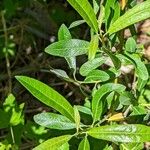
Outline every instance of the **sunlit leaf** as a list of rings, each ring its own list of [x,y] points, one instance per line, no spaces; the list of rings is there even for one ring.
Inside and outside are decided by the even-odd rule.
[[[90,42],[88,54],[88,59],[90,60],[94,59],[98,48],[99,40],[99,35],[93,35]]]
[[[59,41],[64,40],[68,40],[72,39],[71,33],[70,32],[68,28],[67,29],[67,25],[66,27],[63,23],[59,29],[58,34],[58,39]],[[76,69],[76,59],[73,55],[73,57],[65,57],[66,60],[70,68]]]
[[[77,106],[74,106],[74,113],[75,119],[73,120],[75,120],[77,132],[79,131],[80,125],[80,116]]]
[[[88,1],[89,0],[81,0],[83,1],[79,0],[67,0],[72,6],[83,18],[92,29],[96,32],[98,32],[98,25],[97,21],[96,16],[92,7]]]
[[[74,112],[73,108],[65,98],[53,89],[45,84],[35,79],[29,77],[23,76],[16,76],[16,78],[30,93],[40,101],[49,106],[55,109],[65,116],[69,118],[70,120],[74,121]]]
[[[78,149],[79,150],[90,150],[90,145],[88,140],[86,136],[80,143]]]
[[[37,146],[38,147],[33,148],[33,150],[58,150],[58,147],[59,149],[62,145],[70,140],[72,136],[70,135],[64,135],[62,136],[56,137],[48,140],[44,142]]]
[[[124,91],[125,90],[125,86],[124,86],[120,84],[109,83],[102,85],[96,92],[93,97],[92,102],[92,106],[93,118],[93,122],[98,121],[100,118],[102,114],[104,105],[103,102],[104,104],[104,100],[102,99],[104,95],[105,96],[107,94],[112,93],[110,92],[115,91],[119,93]]]
[[[72,22],[69,27],[69,29],[73,28],[82,24],[85,23],[85,20],[79,20]]]
[[[136,5],[136,6],[129,10],[123,15],[116,20],[110,27],[108,31],[109,34],[111,34],[127,27],[138,22],[146,19],[150,17],[150,1],[148,0],[146,1],[141,3]]]
[[[150,141],[150,127],[143,125],[129,124],[131,125],[110,125],[102,126],[90,129],[87,133],[91,136],[95,138],[101,139],[114,142],[120,142],[127,143],[131,142],[135,143],[144,142]]]

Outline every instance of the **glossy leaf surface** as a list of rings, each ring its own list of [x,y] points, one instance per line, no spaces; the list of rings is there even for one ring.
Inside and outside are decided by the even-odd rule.
[[[73,108],[65,98],[53,89],[45,84],[35,79],[29,77],[23,76],[16,76],[16,78],[30,93],[40,101],[49,106],[55,109],[65,116],[69,118],[70,120],[74,121],[74,112]]]
[[[62,136],[53,138],[46,141],[42,143],[33,149],[34,150],[58,150],[62,145],[70,140],[72,136],[70,135],[64,135]]]
[[[92,7],[88,1],[89,0],[81,0],[83,1],[79,0],[67,0],[72,6],[82,17],[92,29],[96,32],[98,32],[98,25],[97,21],[96,16]]]
[[[129,26],[138,22],[146,19],[150,17],[150,1],[148,0],[146,1],[141,3],[136,5],[136,6],[129,10],[123,15],[116,20],[110,27],[108,31],[109,34],[111,34],[123,29]]]
[[[90,150],[90,145],[88,140],[86,136],[80,143],[78,149],[79,150]]]
[[[128,142],[136,142],[134,143],[145,142],[150,141],[150,127],[143,125],[135,125],[131,124],[129,125],[108,125],[95,128],[92,129],[87,132],[89,135],[95,138],[101,139],[114,142],[121,142],[125,143]]]
[[[94,59],[98,48],[99,40],[99,35],[93,35],[91,39],[89,47],[88,56],[89,60],[90,60]]]

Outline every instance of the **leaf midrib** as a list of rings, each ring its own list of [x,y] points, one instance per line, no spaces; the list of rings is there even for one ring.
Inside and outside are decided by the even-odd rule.
[[[55,101],[53,101],[55,100],[51,98],[51,99],[45,95],[40,91],[38,90],[34,87],[29,84],[25,81],[22,80],[22,82],[24,82],[29,86],[32,88],[34,88],[37,92],[41,92],[39,93],[48,99],[52,100],[54,103],[57,103],[55,104],[63,108],[64,111],[68,113],[66,114],[70,114],[68,115],[74,120],[73,116],[69,113],[71,112],[66,111],[68,110],[68,107],[64,108],[66,107],[63,107],[63,105],[58,105],[60,104]],[[41,102],[47,105],[47,103],[44,103],[43,101]],[[59,111],[58,109],[57,111]],[[39,98],[38,97],[38,99],[39,99]],[[41,101],[41,100],[40,99],[40,101]],[[48,102],[48,104],[49,104],[49,103]],[[51,106],[50,105],[50,107],[51,107]],[[54,107],[54,109],[55,109],[55,108]],[[69,117],[69,119],[70,119],[70,118]]]

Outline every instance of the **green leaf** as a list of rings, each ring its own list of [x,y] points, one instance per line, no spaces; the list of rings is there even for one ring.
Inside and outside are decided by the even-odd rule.
[[[62,24],[60,28],[59,27],[58,35],[58,39],[59,41],[64,40],[68,40],[72,39],[72,37],[69,30],[68,29],[65,25],[66,24]]]
[[[85,23],[85,20],[76,20],[78,21],[74,21],[74,22],[70,24],[69,29],[73,28],[82,24]]]
[[[105,8],[102,4],[100,8],[100,13],[98,19],[98,24],[99,30],[101,33],[101,28],[105,15]]]
[[[97,14],[99,10],[99,6],[96,0],[93,0],[93,3],[94,13]]]
[[[72,70],[72,67],[75,71],[76,69],[76,57],[72,56],[74,57],[65,57],[66,60],[69,66],[69,68],[71,68]]]
[[[24,131],[24,136],[30,140],[34,140],[35,142],[39,143],[40,140],[44,141],[48,139],[46,138],[48,138],[50,133],[48,132],[50,131],[45,128],[46,127],[40,126],[34,122],[32,122],[28,120],[27,120],[26,124],[24,125],[24,129],[25,133]]]
[[[133,55],[126,53],[125,52],[126,55],[131,61],[135,67],[136,74],[139,76],[137,77],[139,77],[143,80],[148,80],[149,78],[148,70],[147,69],[144,63],[143,61],[142,63],[140,56],[136,54],[131,54]]]
[[[120,150],[143,150],[144,148],[144,144],[142,143],[125,143],[120,145]]]
[[[119,98],[120,104],[125,105],[137,105],[138,104],[136,99],[132,93],[127,91],[123,91],[125,92],[121,93]]]
[[[93,60],[94,59],[98,48],[99,40],[99,35],[93,35],[90,42],[88,54],[88,58],[89,60]]]
[[[4,103],[3,104],[4,110],[7,114],[6,119],[7,121],[8,117],[7,116],[9,116],[9,121],[9,125],[14,126],[15,126],[23,122],[24,121],[23,114],[24,103],[23,103],[18,106],[16,102],[15,98],[13,94],[9,94]]]
[[[24,103],[23,103],[18,106],[14,106],[16,107],[12,108],[12,112],[11,113],[12,115],[10,119],[10,125],[15,126],[21,123],[22,122],[24,122],[24,118],[23,113]]]
[[[60,69],[51,69],[50,72],[51,72],[62,78],[69,79],[69,77],[65,71]]]
[[[89,46],[89,42],[82,40],[74,39],[70,39],[72,40],[64,40],[57,42],[54,43],[48,46],[45,50],[45,52],[51,55],[62,57],[74,57],[79,55],[86,54],[88,51]]]
[[[125,86],[124,86],[120,84],[109,83],[102,85],[96,92],[93,97],[92,102],[92,106],[93,118],[93,122],[98,121],[101,116],[103,109],[103,103],[104,103],[102,98],[107,94],[112,93],[110,92],[115,91],[119,93],[123,92],[125,90]]]
[[[80,116],[77,106],[74,106],[74,113],[75,119],[73,120],[75,120],[77,132],[79,131],[80,125]]]
[[[0,129],[6,128],[10,125],[9,124],[10,117],[8,113],[0,109],[0,117],[1,115],[0,122]]]
[[[145,108],[143,107],[145,106],[139,106],[141,105],[137,106],[132,106],[132,114],[131,112],[130,116],[136,115],[140,115],[147,114],[147,112]]]
[[[136,6],[129,10],[123,15],[116,20],[110,27],[108,31],[109,34],[111,34],[123,29],[129,26],[138,22],[146,19],[150,17],[150,1],[148,0],[146,1],[141,3],[136,5]]]
[[[113,15],[112,15],[112,11],[114,11],[114,5],[115,5],[115,2],[116,0],[106,0],[106,4],[105,4],[105,17],[104,18],[105,18],[105,24],[106,24],[106,31],[110,25],[111,21],[113,20]],[[115,13],[113,12],[113,13]]]
[[[70,32],[67,27],[63,24],[62,24],[58,32],[58,37],[59,41],[64,40],[68,40],[72,39],[71,33]],[[70,68],[76,69],[76,59],[73,55],[73,57],[65,57],[66,60]]]
[[[109,80],[110,76],[104,71],[100,70],[94,70],[90,72],[86,77],[84,81],[84,83],[94,83],[103,82]]]
[[[120,69],[121,65],[121,63],[120,59],[113,54],[112,53],[112,52],[104,48],[105,49],[103,49],[105,53],[109,56],[113,63],[116,69]]]
[[[82,76],[86,76],[93,70],[97,68],[102,65],[105,61],[105,58],[103,57],[99,58],[96,58],[92,60],[90,60],[83,64],[80,68],[80,73]]]
[[[46,112],[48,113],[41,113],[34,116],[34,121],[38,124],[44,127],[46,127],[52,129],[65,130],[72,129],[76,128],[76,124],[64,116],[58,114],[50,113]]]
[[[79,111],[83,113],[88,115],[92,115],[91,109],[84,106],[82,106],[78,105],[77,107]]]
[[[45,84],[35,79],[29,77],[23,76],[16,76],[16,78],[30,93],[40,101],[49,106],[55,109],[65,116],[69,118],[72,121],[74,121],[74,112],[73,108],[65,98],[53,89]]]
[[[69,145],[67,141],[66,143],[62,145],[62,146],[57,149],[58,150],[69,150]]]
[[[90,150],[90,145],[88,140],[86,136],[80,143],[78,149],[79,150]]]
[[[56,137],[48,140],[44,142],[37,146],[38,147],[33,148],[33,150],[58,150],[58,148],[60,148],[63,144],[67,142],[71,139],[72,135],[64,135],[62,136]]]
[[[114,10],[113,14],[114,13],[113,17],[111,21],[111,24],[115,22],[120,16],[120,4],[117,0],[114,4],[113,12]]]
[[[72,6],[83,18],[92,29],[97,33],[98,31],[98,25],[97,21],[96,16],[93,9],[88,1],[89,0],[81,0],[83,1],[79,0],[67,0]]]
[[[143,80],[139,77],[138,79],[137,88],[140,93],[146,85],[148,81],[149,80]]]
[[[125,143],[134,142],[132,143],[146,142],[150,141],[150,127],[143,125],[129,124],[131,125],[108,125],[95,128],[93,128],[86,133],[95,138],[96,138],[109,141],[116,142],[121,142]]]
[[[125,46],[125,50],[130,53],[134,53],[136,50],[136,42],[133,37],[131,37],[127,39]]]

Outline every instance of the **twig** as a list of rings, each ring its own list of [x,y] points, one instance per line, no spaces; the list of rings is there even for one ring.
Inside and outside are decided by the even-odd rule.
[[[2,22],[4,31],[5,42],[5,46],[6,52],[5,53],[6,65],[8,77],[8,85],[9,83],[8,93],[11,93],[12,87],[11,74],[10,63],[8,55],[8,41],[7,30],[5,18],[4,16],[5,12],[3,10],[1,13],[2,18]]]

